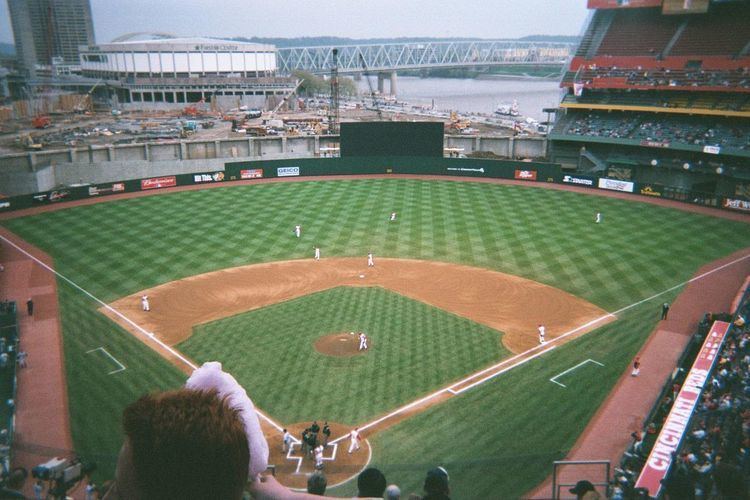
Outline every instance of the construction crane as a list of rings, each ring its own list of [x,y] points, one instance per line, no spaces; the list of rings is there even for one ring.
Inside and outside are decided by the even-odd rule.
[[[304,81],[304,79],[299,79],[294,88],[290,92],[286,94],[283,98],[275,107],[271,112],[272,115],[275,115],[284,104],[287,103],[290,97],[295,94],[298,89]]]
[[[338,68],[338,49],[334,48],[332,51],[332,63],[330,79],[330,100],[328,118],[328,130],[329,134],[334,135],[339,133],[339,125],[340,121],[339,112],[339,91]]]
[[[359,56],[360,63],[363,69],[363,72],[369,88],[372,101],[378,116],[378,120],[382,120],[383,118],[379,103],[374,89],[369,77],[369,71],[366,64],[364,57],[360,51]]]
[[[104,81],[100,77],[88,91],[87,93],[81,96],[78,102],[74,107],[74,112],[81,113],[85,112],[88,108],[87,104],[87,100],[91,98],[92,94],[97,87]],[[93,106],[93,102],[88,102],[89,105]]]

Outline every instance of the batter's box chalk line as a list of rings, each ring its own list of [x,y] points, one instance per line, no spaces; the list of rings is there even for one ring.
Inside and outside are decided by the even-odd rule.
[[[592,363],[597,365],[601,367],[606,366],[599,362],[589,358],[578,364],[560,373],[549,379],[553,383],[554,383],[564,388],[567,388],[567,386],[557,381],[556,379],[588,363]]]

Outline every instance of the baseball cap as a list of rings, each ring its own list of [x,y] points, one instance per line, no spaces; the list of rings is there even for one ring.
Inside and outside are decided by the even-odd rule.
[[[586,480],[581,480],[576,483],[575,487],[570,489],[569,492],[578,495],[591,491],[596,491],[592,483]]]
[[[442,467],[436,467],[427,471],[427,474],[424,485],[425,492],[430,493],[437,492],[448,493],[449,489],[449,477],[447,471]]]

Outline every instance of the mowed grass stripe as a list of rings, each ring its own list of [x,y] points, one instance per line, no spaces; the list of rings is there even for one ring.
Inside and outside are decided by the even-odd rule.
[[[630,201],[515,186],[402,179],[375,179],[232,186],[200,191],[180,192],[74,208],[7,221],[2,224],[54,257],[56,269],[105,301],[183,277],[234,266],[284,259],[311,258],[313,244],[321,245],[324,257],[362,256],[371,248],[377,257],[426,258],[484,267],[536,280],[580,296],[607,310],[616,310],[688,279],[700,265],[750,245],[750,232],[745,224]],[[158,357],[148,358],[144,346],[100,317],[94,304],[73,300],[74,292],[61,292],[67,376],[76,450],[115,456],[119,447],[121,408],[146,391],[176,386],[182,377]],[[84,351],[101,345],[129,367],[121,381],[104,391],[86,389],[100,376],[85,365]],[[483,429],[495,426],[499,412],[476,413],[469,421]],[[553,439],[529,452],[550,459],[563,444]],[[421,465],[425,444],[393,459]],[[493,475],[477,477],[467,470],[464,477],[476,480],[479,492],[498,481]],[[476,458],[485,456],[485,444],[460,441]],[[505,431],[523,444],[527,428],[506,426]],[[619,353],[613,369],[625,370],[632,352]],[[518,389],[533,393],[536,386],[517,378]],[[99,478],[110,478],[113,468],[100,464]],[[295,224],[303,224],[303,237],[298,241],[291,232]],[[440,415],[447,423],[460,418],[450,409]],[[302,380],[288,379],[290,393],[303,386]],[[594,411],[596,402],[588,399],[580,402],[585,411]],[[399,221],[389,224],[386,216],[396,209]],[[592,223],[597,210],[604,214],[603,224]],[[150,358],[142,373],[130,369]],[[345,409],[341,411],[353,420],[356,409]],[[597,335],[596,340],[608,348],[608,338]],[[102,339],[117,339],[117,345],[103,344]],[[544,404],[555,406],[560,403],[553,398]],[[352,398],[349,404],[356,407],[360,402]],[[656,318],[643,327],[650,330]]]
[[[356,288],[342,287],[314,294],[196,327],[192,337],[178,345],[179,349],[198,361],[218,360],[251,392],[256,403],[273,417],[285,424],[313,418],[355,425],[367,421],[507,356],[509,352],[501,345],[499,333],[481,325],[380,288]],[[338,358],[320,354],[313,349],[313,343],[321,336],[352,331],[365,331],[371,340],[372,347],[366,354],[347,358]]]

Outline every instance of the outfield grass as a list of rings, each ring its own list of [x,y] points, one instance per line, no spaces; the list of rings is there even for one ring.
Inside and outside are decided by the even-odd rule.
[[[309,257],[316,243],[328,257],[363,256],[372,248],[376,257],[414,258],[452,262],[483,267],[532,279],[566,290],[611,312],[687,280],[700,265],[750,245],[748,225],[641,203],[560,191],[466,182],[379,179],[367,180],[259,184],[174,193],[74,208],[2,222],[10,229],[52,255],[57,269],[105,302],[174,279],[237,265]],[[423,464],[445,461],[458,464],[452,478],[458,486],[489,492],[500,486],[522,492],[549,472],[550,459],[564,454],[658,320],[658,305],[648,303],[627,312],[625,318],[471,391],[375,437],[375,460],[390,471],[413,464],[421,478]],[[60,282],[60,295],[74,443],[79,451],[113,458],[100,467],[99,478],[110,477],[120,438],[120,409],[145,391],[177,386],[185,377],[96,312],[97,305]],[[585,371],[592,377],[581,396],[544,380],[600,350],[607,366],[603,372]],[[107,360],[93,360],[86,351],[102,346],[129,368],[118,375],[102,375]],[[491,475],[469,464],[483,460],[498,464]],[[302,239],[292,236],[294,224],[303,225]],[[602,211],[605,222],[595,225],[593,215]],[[386,221],[391,211],[400,213],[396,223]],[[356,410],[344,408],[342,414],[354,415]],[[351,406],[362,404],[353,396]]]
[[[311,420],[326,420],[355,426],[411,401],[508,355],[498,332],[479,324],[378,287],[339,287],[195,327],[193,336],[178,345],[180,350],[200,362],[219,360],[251,394],[255,403],[273,418],[286,424]],[[311,347],[318,337],[350,331],[366,331],[371,345],[366,355],[343,358],[330,357],[317,352]]]

